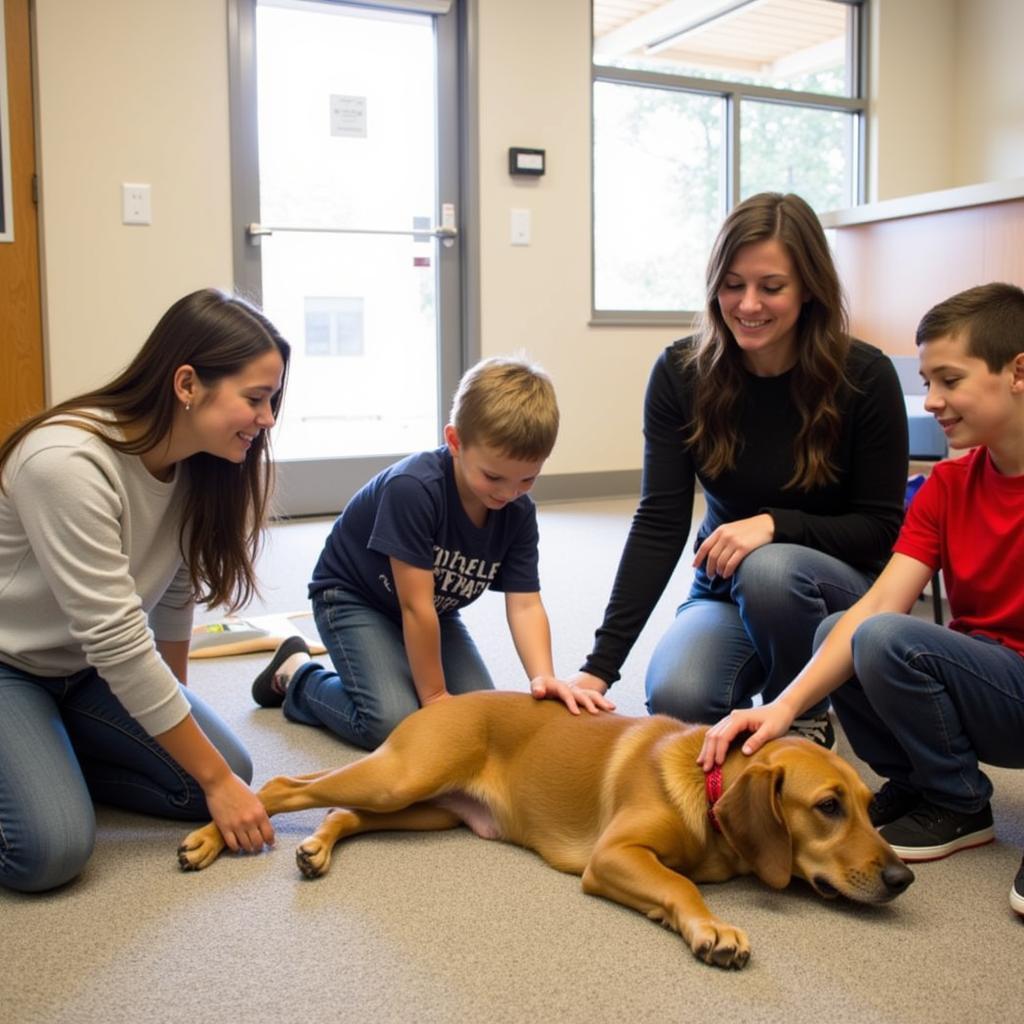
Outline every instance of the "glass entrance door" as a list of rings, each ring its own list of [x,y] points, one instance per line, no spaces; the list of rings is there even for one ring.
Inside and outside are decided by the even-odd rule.
[[[459,372],[459,327],[456,132],[452,122],[439,132],[444,111],[457,112],[454,83],[455,52],[454,14],[404,12],[317,0],[238,0],[252,17],[248,75],[255,108],[255,137],[247,143],[255,155],[256,182],[249,183],[235,209],[245,286],[293,346],[288,391],[274,439],[282,511],[289,514],[337,511],[358,486],[398,456],[437,445],[445,400]]]

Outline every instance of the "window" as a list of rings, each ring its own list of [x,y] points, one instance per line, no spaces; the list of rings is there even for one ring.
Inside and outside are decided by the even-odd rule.
[[[306,297],[304,301],[305,323],[305,355],[310,356],[364,356],[364,300],[360,298],[326,297]]]
[[[861,51],[866,17],[864,0],[593,0],[593,225],[594,321],[676,319],[704,307],[704,274],[711,245],[725,214],[742,199],[761,191],[798,192],[819,212],[855,205],[863,194],[865,100]]]

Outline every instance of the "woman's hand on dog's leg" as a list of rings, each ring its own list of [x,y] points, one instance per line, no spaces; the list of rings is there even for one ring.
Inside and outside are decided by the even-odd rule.
[[[273,845],[275,834],[263,804],[242,780],[233,774],[229,775],[204,788],[208,810],[231,851],[258,852],[266,845]]]

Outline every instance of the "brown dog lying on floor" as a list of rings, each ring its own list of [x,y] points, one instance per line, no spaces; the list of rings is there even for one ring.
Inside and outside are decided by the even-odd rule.
[[[825,898],[840,895],[865,903],[884,903],[902,892],[915,877],[871,826],[867,811],[870,793],[850,766],[833,754],[803,739],[781,737],[749,757],[736,750],[725,759],[720,780],[709,786],[696,760],[705,729],[667,717],[631,718],[610,714],[571,716],[561,704],[510,692],[477,692],[428,705],[402,722],[378,750],[340,769],[270,780],[258,793],[269,814],[326,806],[337,807],[296,853],[301,873],[311,878],[326,874],[334,845],[343,837],[375,830],[440,830],[465,824],[482,837],[508,841],[533,850],[558,870],[582,875],[583,891],[623,903],[676,930],[699,959],[724,967],[743,967],[751,952],[744,932],[717,919],[704,904],[695,883],[718,881],[753,872],[774,889],[786,886],[795,874]],[[212,823],[189,834],[177,853],[183,870],[208,867],[225,846],[218,828]],[[720,786],[721,793],[710,814],[708,794]]]

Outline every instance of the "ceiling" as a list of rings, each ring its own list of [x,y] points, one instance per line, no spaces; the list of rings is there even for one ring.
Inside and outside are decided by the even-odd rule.
[[[704,69],[753,75],[770,79],[835,65],[844,59],[849,5],[819,0],[628,0],[593,0],[595,58],[604,62],[661,61]]]

